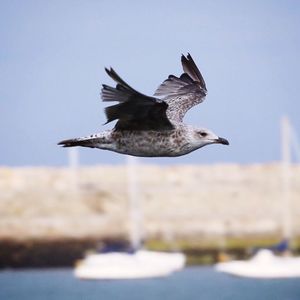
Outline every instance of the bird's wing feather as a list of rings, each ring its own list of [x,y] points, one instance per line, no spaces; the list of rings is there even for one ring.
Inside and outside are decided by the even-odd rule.
[[[105,69],[108,75],[118,83],[115,88],[105,85],[103,85],[101,96],[103,101],[116,101],[120,103],[105,108],[105,111],[107,119],[107,123],[116,120],[118,120],[115,126],[115,130],[170,130],[174,128],[172,124],[167,117],[166,112],[168,105],[165,101],[144,95],[135,90],[131,87],[123,80],[119,76],[112,68],[110,70]]]
[[[190,54],[188,54],[186,58],[183,54],[181,60],[184,72],[179,78],[173,75],[171,75],[159,86],[154,95],[155,96],[161,96],[163,100],[169,105],[167,111],[167,115],[169,119],[178,122],[182,122],[184,116],[188,110],[197,104],[202,103],[207,93],[206,85],[204,80],[198,68],[195,63]]]

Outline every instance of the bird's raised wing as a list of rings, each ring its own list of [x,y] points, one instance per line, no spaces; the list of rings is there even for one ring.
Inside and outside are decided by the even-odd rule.
[[[115,130],[170,130],[174,128],[172,124],[167,117],[166,112],[168,105],[165,101],[144,95],[135,90],[131,87],[123,80],[119,76],[112,68],[108,69],[105,69],[107,73],[117,84],[115,88],[105,85],[103,85],[101,96],[103,101],[109,101],[107,102],[116,101],[120,103],[105,108],[105,111],[107,119],[107,123],[116,120],[118,120],[115,126]]]
[[[184,116],[188,110],[197,104],[202,103],[207,93],[206,85],[204,80],[198,68],[195,63],[190,54],[185,57],[184,55],[181,56],[181,60],[184,72],[179,78],[173,75],[169,75],[168,79],[167,79],[159,86],[154,95],[155,96],[163,96],[162,100],[166,102],[169,106],[167,110],[167,117],[171,120],[178,122],[182,122]]]

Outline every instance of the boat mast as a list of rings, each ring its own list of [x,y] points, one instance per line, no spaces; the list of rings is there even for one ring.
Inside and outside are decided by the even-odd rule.
[[[68,165],[70,177],[70,188],[74,193],[74,195],[77,195],[78,189],[78,172],[80,163],[79,162],[79,152],[78,148],[72,147],[70,148],[68,148]]]
[[[131,156],[127,156],[127,176],[128,180],[127,183],[128,187],[129,209],[129,235],[131,246],[134,250],[141,248],[142,234],[142,215],[141,211],[140,198],[138,186],[138,158]]]
[[[68,162],[69,168],[73,170],[77,170],[79,166],[79,155],[78,148],[72,147],[70,147],[68,153]]]
[[[282,217],[283,235],[284,239],[290,240],[292,233],[291,234],[292,227],[291,229],[290,195],[290,181],[291,171],[290,166],[291,162],[290,139],[290,126],[289,119],[284,115],[281,120],[281,152],[282,160],[281,158],[282,170]]]
[[[291,167],[292,161],[292,146],[294,146],[296,153],[300,156],[299,145],[297,142],[296,136],[293,131],[293,129],[287,116],[283,116],[281,120],[281,152],[282,160],[281,158],[282,168],[282,191],[283,189],[282,198],[282,215],[283,235],[285,239],[290,240],[292,237],[292,231],[291,208],[291,179],[292,171]]]

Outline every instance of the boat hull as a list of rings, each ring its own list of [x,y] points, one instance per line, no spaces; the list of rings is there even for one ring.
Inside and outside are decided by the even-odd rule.
[[[140,250],[133,253],[115,252],[107,253],[91,254],[84,259],[75,267],[74,274],[77,278],[84,279],[96,279],[100,280],[127,279],[150,278],[161,277],[167,276],[174,272],[183,268],[185,264],[185,256],[181,253],[169,253]]]
[[[225,273],[236,276],[254,278],[289,278],[300,277],[300,257],[283,257],[275,256],[270,250],[264,249],[258,252],[253,258],[248,261],[235,261],[220,263],[216,264],[215,267],[217,271]]]

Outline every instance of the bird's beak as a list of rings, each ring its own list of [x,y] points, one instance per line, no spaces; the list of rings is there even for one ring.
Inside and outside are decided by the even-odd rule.
[[[219,138],[214,141],[217,143],[219,143],[225,145],[229,145],[229,143],[227,139],[221,137],[217,137]]]

